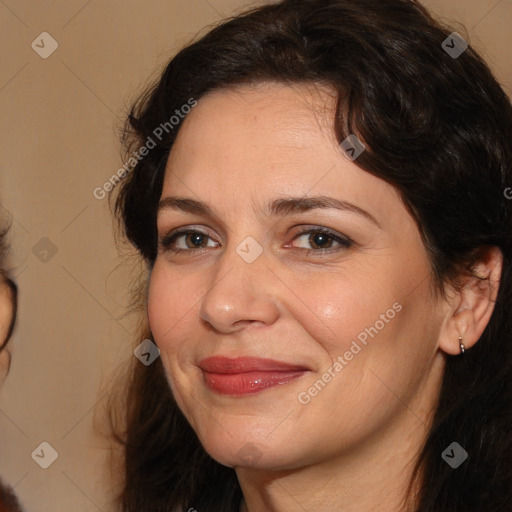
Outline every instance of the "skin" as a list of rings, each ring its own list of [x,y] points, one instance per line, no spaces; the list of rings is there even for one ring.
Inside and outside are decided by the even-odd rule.
[[[180,236],[173,245],[188,252],[176,254],[161,247],[149,280],[148,317],[171,387],[178,404],[209,454],[222,464],[235,468],[244,496],[243,510],[254,512],[299,512],[317,510],[396,512],[410,478],[412,465],[425,437],[439,394],[446,354],[459,354],[459,334],[468,350],[477,341],[490,317],[501,271],[501,252],[491,248],[477,270],[490,279],[478,287],[470,280],[459,294],[448,287],[444,299],[433,288],[428,257],[416,224],[392,186],[362,170],[343,155],[332,132],[333,98],[328,90],[305,85],[289,86],[270,83],[212,92],[202,98],[183,123],[168,160],[162,195],[185,197],[207,203],[215,213],[214,217],[167,208],[159,210],[157,225],[160,239],[176,228],[196,229],[207,234],[196,246],[188,236]],[[218,395],[205,386],[198,361],[212,355],[265,357],[307,366],[309,372],[295,381],[251,395],[232,397]],[[291,197],[329,196],[352,203],[372,215],[380,225],[357,213],[332,209],[316,209],[277,216],[264,215],[264,206],[274,198]],[[346,365],[305,405],[297,400],[350,348],[357,335],[377,322],[397,302],[403,307]],[[298,235],[303,228],[327,228],[354,241],[349,249],[328,238],[319,244],[313,235]],[[253,263],[247,263],[235,250],[248,235],[254,238],[264,251]],[[248,443],[256,455],[251,461],[244,457]]]
[[[12,300],[12,293],[8,285],[0,278],[0,304],[0,345],[6,339],[14,311],[14,308]],[[2,384],[8,374],[11,358],[10,346],[8,344],[0,353],[0,385]]]
[[[0,345],[6,340],[14,314],[14,305],[12,291],[0,273]],[[6,485],[0,479],[0,510],[4,512],[15,511],[21,510],[20,506],[14,492],[10,486]],[[0,351],[0,390],[9,372],[11,361],[11,342]]]

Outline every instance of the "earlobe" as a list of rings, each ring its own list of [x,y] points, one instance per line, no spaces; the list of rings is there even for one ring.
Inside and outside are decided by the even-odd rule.
[[[457,355],[471,349],[478,341],[489,322],[494,309],[502,272],[503,254],[497,246],[481,248],[481,257],[474,267],[474,274],[464,278],[463,285],[460,290],[456,290],[452,287],[449,295],[447,312],[441,330],[439,340],[439,347],[448,354]]]

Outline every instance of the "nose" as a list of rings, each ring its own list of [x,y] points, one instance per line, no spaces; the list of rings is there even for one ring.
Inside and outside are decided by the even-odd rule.
[[[203,297],[200,309],[200,317],[216,331],[224,333],[231,333],[250,325],[257,324],[270,325],[278,319],[280,309],[278,283],[280,282],[270,268],[269,260],[266,256],[264,251],[256,260],[249,263],[237,252],[235,247],[226,247],[225,251],[217,262],[210,287]]]

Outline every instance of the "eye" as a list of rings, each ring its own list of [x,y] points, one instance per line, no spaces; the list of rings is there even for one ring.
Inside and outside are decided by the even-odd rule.
[[[183,230],[171,233],[160,240],[160,245],[163,250],[175,253],[187,252],[193,250],[201,249],[205,247],[205,242],[210,238],[208,234],[198,230],[189,229],[187,230]]]
[[[294,237],[293,241],[304,238],[309,247],[298,247],[306,250],[311,253],[311,246],[313,252],[331,252],[350,247],[353,245],[353,241],[347,237],[335,233],[325,228],[310,228],[302,231]],[[194,251],[208,247],[212,247],[212,244],[208,245],[207,241],[212,239],[208,234],[199,230],[190,229],[173,232],[162,238],[159,243],[162,250],[171,252],[175,254]],[[339,245],[333,249],[333,244]]]
[[[304,238],[306,244],[309,244],[309,247],[298,247],[300,248],[309,249],[308,253],[311,252],[311,246],[314,252],[321,252],[326,251],[330,252],[338,250],[341,248],[349,248],[353,245],[353,241],[347,237],[335,233],[325,228],[312,228],[301,231],[297,236],[295,236],[293,240]],[[338,244],[338,247],[333,247],[333,243]]]

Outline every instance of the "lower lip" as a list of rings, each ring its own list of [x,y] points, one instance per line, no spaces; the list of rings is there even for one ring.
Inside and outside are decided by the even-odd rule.
[[[300,377],[306,373],[305,371],[269,371],[263,372],[259,371],[239,373],[222,374],[203,371],[204,381],[209,388],[220,394],[237,396],[258,393],[266,389],[286,384]]]

